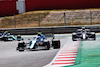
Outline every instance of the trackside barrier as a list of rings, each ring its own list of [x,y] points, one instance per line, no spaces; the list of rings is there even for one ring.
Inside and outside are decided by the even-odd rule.
[[[34,28],[36,27],[30,28],[12,28],[0,29],[0,33],[1,32],[7,31],[14,35],[20,34],[21,35],[30,35],[37,34],[38,31],[40,31],[44,34],[51,34],[49,33],[56,34],[67,33],[71,33],[76,31],[78,29],[83,27],[83,24],[82,26],[78,25],[80,26],[59,26],[55,27],[57,26],[53,27],[38,27]],[[84,27],[91,29],[89,30],[95,32],[97,32],[95,33],[100,32],[100,26],[98,25],[85,25]]]

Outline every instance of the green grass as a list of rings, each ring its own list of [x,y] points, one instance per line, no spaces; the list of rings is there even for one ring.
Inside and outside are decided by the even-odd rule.
[[[80,48],[78,48],[82,50],[80,54],[80,50],[77,51],[79,51],[78,54],[79,55],[81,55],[79,56],[77,56],[76,60],[80,60],[81,61],[75,61],[75,65],[71,66],[64,66],[67,67],[100,67],[100,44],[99,40],[100,42],[100,37],[97,36],[96,41],[81,41]],[[81,47],[82,45],[82,49]],[[81,56],[81,60],[80,57]]]

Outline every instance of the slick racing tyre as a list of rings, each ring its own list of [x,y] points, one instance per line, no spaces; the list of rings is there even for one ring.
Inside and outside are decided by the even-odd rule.
[[[55,49],[59,49],[60,47],[60,40],[53,40],[52,43],[53,48]]]
[[[19,47],[18,50],[20,51],[24,51],[26,49],[23,47]]]
[[[25,44],[23,43],[18,43],[18,45],[17,50],[22,51],[26,50],[25,49]]]
[[[50,48],[50,42],[48,41],[49,42],[44,42],[43,45],[44,45],[46,50],[49,50]]]
[[[75,39],[75,35],[72,35],[72,40],[75,41],[77,41]]]
[[[96,37],[94,33],[94,40],[96,40]]]

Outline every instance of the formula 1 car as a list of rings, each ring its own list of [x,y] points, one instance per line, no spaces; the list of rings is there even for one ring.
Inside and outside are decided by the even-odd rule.
[[[90,30],[88,29],[77,29],[77,32],[73,33],[72,34],[72,39],[73,41],[82,40],[96,40],[95,32],[90,32]]]
[[[22,39],[20,35],[17,36],[17,39],[15,36],[11,35],[9,34],[11,33],[9,33],[6,31],[2,33],[0,33],[0,40],[3,41],[11,41],[16,40],[20,41]]]
[[[9,41],[16,40],[16,36],[15,38],[12,34],[11,36],[10,33],[9,34],[6,30],[4,33],[0,33],[0,40],[3,41]]]
[[[52,44],[50,41],[46,40],[44,35],[42,34],[38,35],[40,36],[34,37],[34,40],[32,40],[28,43],[23,42],[19,42],[18,45],[17,50],[22,51],[24,51],[26,49],[35,50],[44,49],[49,50],[51,46],[52,47],[55,49],[60,48],[60,40],[54,39],[52,39]]]

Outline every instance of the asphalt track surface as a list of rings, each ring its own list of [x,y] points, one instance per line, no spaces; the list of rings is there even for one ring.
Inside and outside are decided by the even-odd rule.
[[[59,50],[60,49],[55,49],[51,48],[50,50],[42,50],[34,51],[26,50],[23,52],[16,51],[16,48],[18,44],[18,41],[11,41],[3,42],[5,41],[0,41],[0,67],[42,67],[46,65],[52,61],[52,60],[55,56]],[[63,45],[69,40],[69,36],[72,36],[70,35],[65,36],[67,35],[62,36],[64,35],[59,36],[61,35],[56,35],[58,36],[57,39],[60,39],[61,43],[61,49]],[[29,37],[27,36],[26,35],[25,40],[28,41]],[[32,35],[31,37],[33,37]]]

